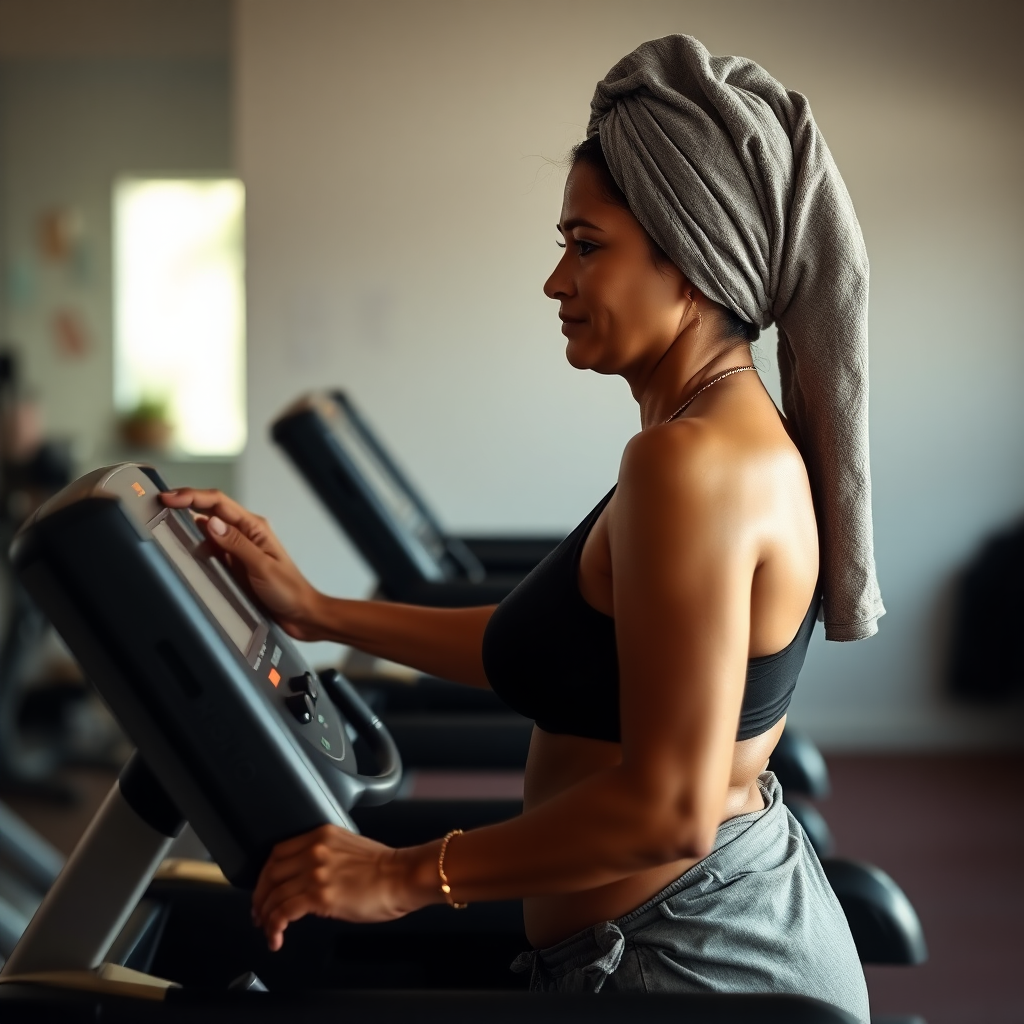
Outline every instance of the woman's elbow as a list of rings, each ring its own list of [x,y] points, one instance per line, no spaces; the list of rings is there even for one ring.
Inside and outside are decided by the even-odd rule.
[[[688,817],[677,824],[674,839],[673,860],[700,860],[709,855],[713,850],[717,832],[717,824]]]
[[[688,830],[681,844],[682,851],[681,859],[702,859],[710,855],[713,850],[717,834],[717,824],[691,822]]]
[[[720,816],[698,807],[688,800],[681,801],[677,799],[670,802],[657,816],[660,825],[653,843],[658,849],[657,859],[663,863],[685,860],[703,859],[713,851]]]

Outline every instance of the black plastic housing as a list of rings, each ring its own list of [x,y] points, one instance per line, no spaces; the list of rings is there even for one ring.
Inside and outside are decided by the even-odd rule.
[[[356,773],[354,751],[343,761],[319,752],[282,708],[276,689],[261,682],[268,665],[255,672],[214,622],[156,544],[115,498],[80,488],[43,508],[16,538],[11,559],[21,580],[57,629],[170,796],[233,884],[251,886],[274,843],[330,822],[354,830],[347,812],[365,788]],[[309,670],[295,648],[272,622],[266,642],[281,649],[281,675]],[[331,736],[344,735],[344,721],[334,709]]]

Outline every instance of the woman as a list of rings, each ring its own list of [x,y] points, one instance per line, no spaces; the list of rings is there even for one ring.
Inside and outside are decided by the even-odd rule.
[[[527,934],[536,951],[517,960],[535,990],[782,991],[816,995],[867,1021],[867,991],[848,927],[809,843],[783,805],[778,784],[765,768],[778,738],[819,605],[818,504],[825,555],[821,576],[829,633],[845,640],[870,633],[881,610],[874,587],[864,437],[863,249],[848,198],[803,101],[748,61],[712,58],[696,40],[678,35],[646,44],[617,65],[597,89],[588,140],[575,151],[558,226],[565,251],[544,289],[558,306],[571,365],[625,378],[640,408],[641,430],[625,448],[616,486],[570,536],[498,608],[436,609],[326,598],[302,577],[266,524],[217,492],[183,490],[166,496],[167,503],[205,513],[207,532],[248,587],[294,637],[334,640],[466,685],[493,688],[513,707],[535,719],[521,818],[398,851],[330,826],[280,844],[266,864],[253,897],[254,917],[276,950],[289,923],[310,912],[360,922],[392,919],[433,903],[523,898]],[[808,457],[807,465],[751,366],[750,341],[778,318],[787,392]]]

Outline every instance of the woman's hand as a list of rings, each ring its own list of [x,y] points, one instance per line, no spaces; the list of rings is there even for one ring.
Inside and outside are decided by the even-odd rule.
[[[426,892],[416,894],[417,861],[429,867],[430,850],[419,848],[399,851],[334,825],[325,825],[311,832],[280,843],[275,847],[263,868],[253,895],[253,920],[265,933],[271,951],[281,949],[285,929],[290,923],[310,914],[360,923],[389,921],[440,899],[425,885]],[[421,849],[425,856],[415,856]]]
[[[237,578],[292,637],[301,640],[321,639],[322,630],[317,621],[317,609],[323,598],[302,575],[264,519],[250,512],[219,491],[182,488],[161,494],[164,504],[174,508],[190,508],[202,514],[197,519],[215,549],[223,553],[224,560]]]

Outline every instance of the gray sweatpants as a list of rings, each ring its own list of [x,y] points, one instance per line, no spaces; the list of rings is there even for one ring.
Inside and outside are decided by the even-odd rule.
[[[713,852],[646,903],[625,916],[593,926],[550,947],[522,954],[511,967],[518,972],[530,971],[532,992],[729,992],[788,993],[815,997],[848,1012],[867,1024],[869,1017],[866,983],[847,921],[805,833],[783,804],[781,788],[772,773],[766,771],[758,780],[767,807],[729,820],[719,828]]]

